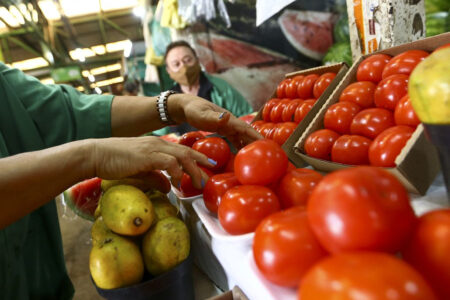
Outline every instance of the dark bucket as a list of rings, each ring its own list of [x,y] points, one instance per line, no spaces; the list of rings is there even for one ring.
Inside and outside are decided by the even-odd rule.
[[[150,276],[146,274],[143,282],[132,286],[115,289],[102,289],[96,286],[98,293],[103,297],[109,300],[127,300],[131,299],[136,300],[193,300],[195,299],[194,295],[193,282],[192,254],[190,254],[187,259],[171,270],[156,277],[152,277],[145,280],[145,278]]]

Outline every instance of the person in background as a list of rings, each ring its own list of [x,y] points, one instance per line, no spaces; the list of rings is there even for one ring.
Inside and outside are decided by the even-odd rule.
[[[54,198],[69,187],[85,179],[96,177],[107,179],[118,179],[133,176],[142,176],[153,170],[166,170],[171,177],[172,184],[178,186],[183,172],[190,173],[194,186],[201,187],[207,179],[197,165],[212,166],[215,164],[204,155],[185,146],[165,141],[157,137],[147,136],[135,137],[170,124],[188,123],[200,129],[215,131],[227,137],[237,145],[243,145],[261,137],[256,131],[224,109],[211,102],[189,94],[173,94],[164,91],[159,97],[144,97],[101,95],[86,95],[69,86],[61,85],[44,85],[35,78],[0,63],[0,287],[1,299],[73,299],[74,289],[66,270],[57,211]]]
[[[249,114],[254,111],[249,104],[240,93],[225,81],[219,78],[210,75],[202,71],[196,52],[186,41],[180,40],[171,43],[167,46],[164,58],[166,69],[169,75],[176,83],[172,90],[181,93],[195,95],[208,100],[215,104],[228,110],[237,117]],[[184,123],[177,126],[167,127],[153,133],[158,135],[162,135],[170,133],[176,133],[180,135],[190,131],[198,130],[189,124]]]

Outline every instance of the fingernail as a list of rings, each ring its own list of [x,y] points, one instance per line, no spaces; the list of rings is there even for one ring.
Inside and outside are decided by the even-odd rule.
[[[218,163],[214,160],[210,158],[208,158],[208,162],[214,165],[215,167],[217,164]]]
[[[223,112],[219,115],[219,119],[221,119],[225,116],[226,112]]]
[[[201,184],[202,190],[205,186],[205,181],[202,177],[201,182]]]
[[[181,187],[181,180],[178,184],[177,188],[178,187],[179,190]]]

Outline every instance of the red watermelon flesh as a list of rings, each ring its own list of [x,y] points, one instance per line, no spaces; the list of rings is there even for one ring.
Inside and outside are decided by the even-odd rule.
[[[333,43],[333,37],[332,33],[333,25],[333,17],[332,13],[322,12],[286,10],[285,10],[278,20],[280,26],[287,40],[301,53],[309,57],[317,60],[321,60]]]
[[[101,195],[101,178],[96,177],[91,179],[85,180],[73,186],[64,192],[64,199],[68,206],[74,210],[76,214],[86,219],[90,220],[94,220],[94,213]]]

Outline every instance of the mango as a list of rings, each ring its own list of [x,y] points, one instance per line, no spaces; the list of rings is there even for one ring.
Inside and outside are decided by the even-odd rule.
[[[154,223],[165,218],[170,216],[177,217],[178,211],[178,209],[173,205],[172,205],[170,201],[166,195],[156,190],[152,190],[146,193],[147,197],[151,200],[155,213]]]

